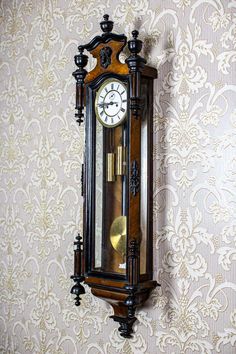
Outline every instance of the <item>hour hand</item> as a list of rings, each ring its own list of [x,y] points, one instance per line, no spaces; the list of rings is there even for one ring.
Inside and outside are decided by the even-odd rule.
[[[101,107],[108,107],[110,105],[116,104],[118,103],[111,101],[113,102],[109,102],[105,103],[107,102],[99,103],[98,106]]]
[[[117,102],[112,101],[107,104],[111,105],[116,104],[117,107],[118,103],[119,102]]]

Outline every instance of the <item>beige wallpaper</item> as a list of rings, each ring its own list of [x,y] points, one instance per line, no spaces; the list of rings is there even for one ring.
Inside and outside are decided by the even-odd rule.
[[[117,353],[138,354],[191,354],[236,353],[236,95],[236,0],[44,0],[2,0],[0,4],[1,59],[0,124],[1,130],[0,153],[0,228],[0,352],[11,354],[113,354]],[[75,308],[70,292],[73,267],[73,240],[82,225],[81,214],[80,179],[83,145],[83,127],[79,128],[74,121],[75,84],[71,73],[75,68],[73,60],[77,45],[85,42],[100,31],[98,24],[104,13],[109,13],[115,22],[115,31],[129,33],[136,26],[145,42],[144,55],[159,71],[155,92],[155,152],[154,157],[155,179],[155,226],[154,259],[155,277],[163,285],[139,312],[134,338],[126,341],[119,336],[116,324],[108,318],[112,311],[106,304],[87,293],[80,308]]]

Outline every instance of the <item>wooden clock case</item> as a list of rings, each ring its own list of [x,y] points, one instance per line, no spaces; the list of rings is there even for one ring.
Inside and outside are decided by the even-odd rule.
[[[82,282],[90,286],[92,294],[108,302],[115,309],[112,318],[120,324],[119,329],[121,336],[128,338],[132,336],[132,326],[136,319],[135,314],[135,309],[147,300],[151,292],[158,284],[153,279],[153,161],[153,82],[157,75],[157,70],[147,65],[145,60],[139,54],[142,48],[142,42],[138,38],[138,31],[132,31],[133,38],[128,43],[128,47],[130,54],[124,63],[120,63],[119,56],[127,43],[126,36],[112,33],[113,24],[108,15],[104,15],[104,19],[100,24],[103,34],[95,37],[87,44],[78,47],[80,53],[75,56],[75,62],[78,68],[73,74],[76,80],[76,117],[79,124],[83,122],[83,110],[86,105],[85,134],[85,157],[81,179],[84,202],[83,239],[79,234],[76,238],[74,254],[74,274],[72,278],[75,284],[71,290],[72,294],[76,295],[76,306],[80,305],[80,297],[85,291]],[[112,77],[127,83],[129,92],[127,121],[128,141],[127,176],[127,236],[126,269],[123,275],[115,272],[97,272],[94,268],[94,259],[95,255],[94,246],[95,233],[94,222],[94,178],[96,161],[94,153],[95,145],[95,126],[96,118],[94,110],[95,93],[104,80]],[[141,241],[142,237],[141,233],[140,218],[141,207],[140,195],[141,183],[147,183],[146,204],[146,238],[143,248]],[[145,181],[141,174],[141,147],[142,119],[145,115],[147,134],[146,138],[147,174]],[[95,68],[88,73],[85,68],[88,58],[84,53],[86,49],[97,61]],[[140,264],[143,260],[144,264],[144,271],[140,272]],[[108,262],[112,262],[112,258],[108,258]],[[105,133],[109,128],[104,128]],[[108,255],[110,250],[106,249]]]

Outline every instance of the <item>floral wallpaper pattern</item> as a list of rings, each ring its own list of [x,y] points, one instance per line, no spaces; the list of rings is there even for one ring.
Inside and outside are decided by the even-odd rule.
[[[149,354],[236,353],[236,128],[236,0],[100,0],[1,0],[0,5],[1,58],[0,62],[1,102],[0,119],[1,134],[0,147],[0,229],[0,353],[19,354],[77,354]],[[79,128],[74,119],[75,85],[71,73],[75,68],[73,61],[78,46],[100,32],[99,23],[104,13],[108,13],[115,22],[115,32],[125,32],[130,38],[130,31],[137,27],[145,44],[143,53],[147,60],[159,70],[155,88],[154,121],[155,142],[154,161],[155,178],[154,199],[155,240],[154,247],[154,277],[163,285],[154,292],[144,308],[140,309],[133,339],[125,340],[118,335],[117,325],[108,317],[113,313],[108,304],[92,296],[88,290],[81,307],[76,308],[70,293],[71,283],[70,276],[73,271],[73,239],[82,227],[82,202],[79,184],[83,150],[83,126]]]

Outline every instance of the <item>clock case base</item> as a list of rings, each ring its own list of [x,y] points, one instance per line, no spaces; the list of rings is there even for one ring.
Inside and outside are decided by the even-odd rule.
[[[96,278],[91,278],[89,277],[85,279],[85,283],[91,287],[91,291],[93,295],[97,297],[106,301],[113,307],[114,315],[110,316],[114,321],[119,323],[120,325],[118,329],[122,337],[127,338],[131,338],[133,331],[133,325],[137,319],[135,316],[135,312],[136,308],[142,306],[149,297],[152,290],[158,285],[156,281],[149,281],[141,283],[136,287],[130,287],[123,282],[111,282],[110,287],[108,284],[104,285],[102,283],[98,283]]]

